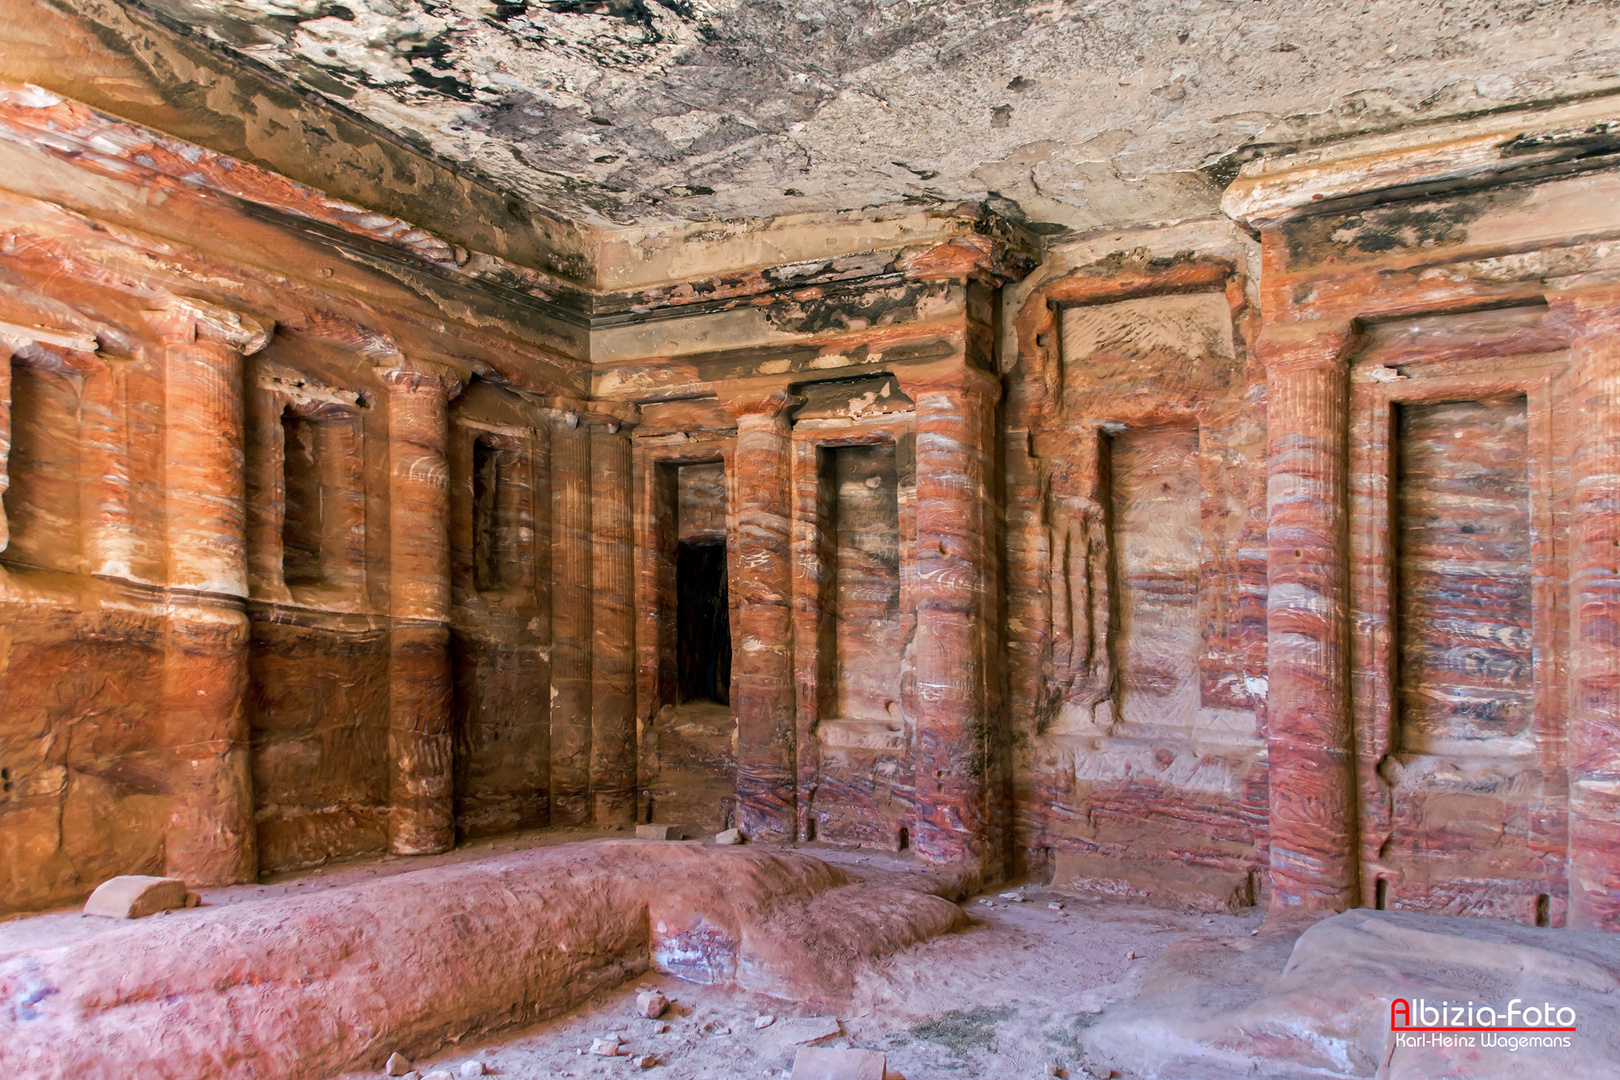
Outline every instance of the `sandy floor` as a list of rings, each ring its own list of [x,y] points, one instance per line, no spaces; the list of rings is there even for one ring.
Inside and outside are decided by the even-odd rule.
[[[972,928],[910,948],[862,972],[855,1004],[833,1016],[841,1032],[815,1044],[882,1050],[892,1072],[911,1079],[979,1077],[1012,1080],[1060,1075],[1088,1077],[1077,1037],[1101,1008],[1131,991],[1155,956],[1187,935],[1247,933],[1259,927],[1261,912],[1213,916],[1066,895],[1037,885],[1024,885],[1018,903],[1000,898],[1012,885],[967,902]],[[536,1080],[558,1077],[786,1078],[797,1046],[813,1025],[796,1022],[818,1014],[791,1003],[744,992],[693,985],[651,973],[641,983],[659,988],[674,1004],[658,1022],[643,1021],[634,1010],[636,982],[607,993],[566,1017],[464,1044],[415,1068],[454,1068],[472,1057],[484,1061],[491,1075]],[[260,884],[202,891],[205,905],[248,903],[518,849],[611,834],[548,831],[477,842],[436,858],[369,858],[267,879]],[[75,908],[0,922],[0,959],[19,950],[63,942],[120,926],[120,922],[81,916]],[[804,846],[862,876],[921,869],[908,860],[886,855],[859,855]],[[589,1054],[593,1039],[612,1035],[624,1040],[626,1057],[604,1058]],[[658,1064],[643,1074],[631,1055],[653,1055]],[[763,1015],[777,1018],[767,1027],[756,1026]]]

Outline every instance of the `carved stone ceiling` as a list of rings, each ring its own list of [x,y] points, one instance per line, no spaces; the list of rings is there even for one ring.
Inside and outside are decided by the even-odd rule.
[[[621,224],[751,218],[992,199],[1052,231],[1175,220],[1213,212],[1221,179],[1255,146],[1376,129],[1620,86],[1620,5],[1529,0],[1136,0],[1102,3],[934,0],[149,0],[150,7],[455,165],[576,221]]]

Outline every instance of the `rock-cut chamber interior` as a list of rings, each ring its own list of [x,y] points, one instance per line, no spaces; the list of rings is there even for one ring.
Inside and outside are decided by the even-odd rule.
[[[36,1079],[598,1076],[630,1064],[676,1077],[1478,1077],[1612,1077],[1620,1054],[1620,431],[1620,25],[1609,3],[1093,4],[666,2],[0,0],[0,1076]]]

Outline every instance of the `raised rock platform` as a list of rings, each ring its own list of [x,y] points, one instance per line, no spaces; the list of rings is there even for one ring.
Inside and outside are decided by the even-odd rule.
[[[1440,1077],[1476,1080],[1611,1080],[1620,1056],[1620,940],[1613,934],[1534,928],[1504,921],[1356,909],[1312,924],[1271,921],[1256,937],[1191,939],[1172,946],[1154,963],[1136,996],[1109,1009],[1084,1037],[1091,1058],[1146,1080],[1229,1080],[1233,1077],[1433,1080]],[[1491,1026],[1528,1026],[1523,1008],[1572,1008],[1574,1033],[1456,1031],[1437,1039],[1392,1032],[1391,1005],[1398,998],[1413,1003],[1412,1023],[1419,1024],[1416,1002],[1485,1005],[1498,1012]],[[1514,1025],[1501,1015],[1515,999],[1520,1013]],[[1464,1020],[1448,1017],[1441,1026],[1482,1027]],[[1568,1037],[1568,1045],[1542,1045]]]
[[[841,871],[807,855],[761,848],[601,840],[422,870],[300,898],[270,900],[140,922],[58,947],[29,950],[0,961],[0,1075],[85,1080],[252,1077],[256,1080],[316,1080],[347,1070],[379,1068],[392,1050],[421,1057],[460,1036],[564,1013],[598,990],[653,967],[700,982],[726,983],[793,999],[833,1003],[848,993],[862,961],[961,926],[966,918],[951,902],[900,886],[854,883]]]

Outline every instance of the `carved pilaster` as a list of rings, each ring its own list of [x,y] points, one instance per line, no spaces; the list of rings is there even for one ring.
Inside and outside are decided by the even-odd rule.
[[[173,808],[165,840],[166,872],[195,884],[221,884],[250,880],[256,875],[256,850],[249,754],[249,733],[243,698],[247,677],[247,648],[243,399],[243,357],[266,345],[271,330],[245,315],[178,297],[146,315],[163,348],[165,400],[165,541],[170,608],[164,675],[167,726],[175,762],[172,777]]]
[[[780,389],[723,402],[736,420],[736,577],[730,584],[736,607],[738,649],[732,665],[732,702],[737,724],[737,790],[739,823],[745,833],[763,840],[793,840],[796,833],[796,716],[792,639],[791,477],[790,412],[803,400]]]
[[[1571,455],[1570,562],[1570,699],[1566,736],[1569,790],[1569,929],[1620,930],[1620,285],[1574,291],[1553,297],[1554,314],[1573,330],[1569,426],[1575,437]]]
[[[390,663],[389,667],[390,849],[397,854],[425,854],[445,851],[454,845],[451,675],[448,655],[450,600],[448,438],[448,403],[461,389],[460,374],[437,365],[403,360],[377,372],[388,391],[389,447],[389,529]]]
[[[592,644],[591,649],[591,754],[590,784],[594,821],[599,825],[631,822],[636,808],[635,643],[633,535],[633,468],[629,427],[615,420],[590,424]]]
[[[1273,906],[1311,910],[1343,910],[1355,904],[1358,893],[1355,758],[1351,727],[1348,628],[1349,583],[1347,442],[1349,389],[1346,365],[1353,334],[1347,325],[1301,328],[1268,326],[1257,347],[1268,377],[1268,659],[1269,677],[1270,851]]]
[[[592,566],[591,429],[578,411],[564,409],[556,413],[551,431],[552,503],[552,583],[553,627],[551,711],[551,811],[554,824],[581,825],[590,819],[593,688],[592,682],[593,638]]]
[[[917,687],[916,850],[930,861],[954,863],[988,881],[1001,877],[1003,852],[992,834],[996,735],[991,668],[995,651],[997,519],[992,488],[996,411],[1002,387],[992,374],[963,367],[950,372],[901,382],[916,404],[917,606],[915,674]]]

